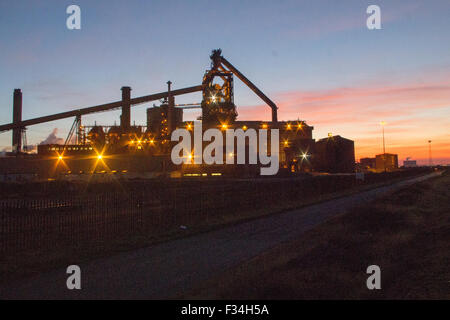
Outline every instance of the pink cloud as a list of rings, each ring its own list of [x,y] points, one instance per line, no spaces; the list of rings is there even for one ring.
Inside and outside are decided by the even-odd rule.
[[[331,132],[355,140],[357,157],[372,156],[381,151],[381,132],[380,121],[387,121],[385,129],[387,145],[391,152],[398,153],[401,160],[409,156],[428,158],[428,139],[435,140],[435,157],[442,158],[445,163],[450,162],[450,137],[448,129],[450,125],[450,81],[443,79],[438,83],[420,85],[414,83],[388,86],[374,85],[364,87],[344,88],[336,88],[331,90],[299,91],[282,92],[276,95],[274,99],[279,108],[279,119],[292,120],[299,118],[306,121],[315,127],[315,137],[320,138]],[[239,119],[257,119],[270,120],[270,107],[263,105],[238,108]]]

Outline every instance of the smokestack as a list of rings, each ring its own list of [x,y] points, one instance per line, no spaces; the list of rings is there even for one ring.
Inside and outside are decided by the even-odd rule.
[[[121,127],[124,129],[128,129],[130,126],[131,120],[130,113],[131,103],[130,105],[131,91],[131,87],[125,86],[121,88],[122,92],[122,106],[121,123]]]
[[[171,93],[171,86],[172,82],[170,81],[167,82],[168,88],[168,110],[167,114],[168,122],[168,129],[169,137],[172,133],[173,129],[173,125],[174,107],[174,98]]]
[[[16,124],[20,123],[22,120],[22,94],[21,89],[14,89],[13,104],[13,123]],[[22,128],[18,127],[17,127],[13,129],[12,138],[12,151],[17,153],[21,152],[22,146],[21,147],[22,141]]]

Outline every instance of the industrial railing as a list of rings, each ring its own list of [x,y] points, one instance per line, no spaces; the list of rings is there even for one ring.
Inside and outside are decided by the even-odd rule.
[[[321,195],[344,190],[363,183],[369,184],[399,177],[403,177],[418,173],[395,173],[367,175],[364,182],[356,180],[354,176],[329,176],[292,179],[264,179],[233,181],[221,181],[210,183],[203,181],[178,181],[160,185],[152,184],[150,189],[143,187],[138,190],[112,191],[90,194],[78,194],[73,192],[57,197],[42,197],[0,200],[0,254],[5,255],[27,250],[41,249],[42,250],[108,241],[112,239],[124,239],[140,236],[150,237],[160,235],[184,226],[189,228],[211,223],[211,219],[221,221],[245,215],[252,211],[276,209],[290,203],[295,204]]]

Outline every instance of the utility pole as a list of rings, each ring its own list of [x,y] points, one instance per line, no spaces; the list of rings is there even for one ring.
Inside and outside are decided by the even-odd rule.
[[[432,140],[428,140],[429,146],[429,166],[431,167],[433,165],[432,162],[432,157],[431,148],[431,144]]]
[[[384,172],[388,171],[387,170],[386,165],[386,160],[385,143],[385,138],[384,127],[386,124],[385,120],[379,123],[382,127],[382,131],[383,147],[383,156]]]

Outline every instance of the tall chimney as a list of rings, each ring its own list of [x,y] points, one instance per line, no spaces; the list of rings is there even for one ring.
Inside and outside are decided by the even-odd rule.
[[[13,123],[15,124],[19,124],[22,120],[22,94],[21,89],[14,89],[13,104]],[[21,127],[17,127],[13,129],[12,136],[12,151],[18,153],[20,153],[22,148],[22,129]]]
[[[125,86],[121,88],[122,92],[122,112],[120,120],[121,120],[120,124],[123,129],[128,129],[130,126],[131,121],[130,112],[131,104],[130,106],[131,92],[131,87]]]
[[[168,110],[167,114],[168,122],[168,132],[169,136],[171,135],[173,130],[174,106],[174,98],[172,95],[171,90],[171,86],[172,82],[170,81],[167,82],[168,88]]]

